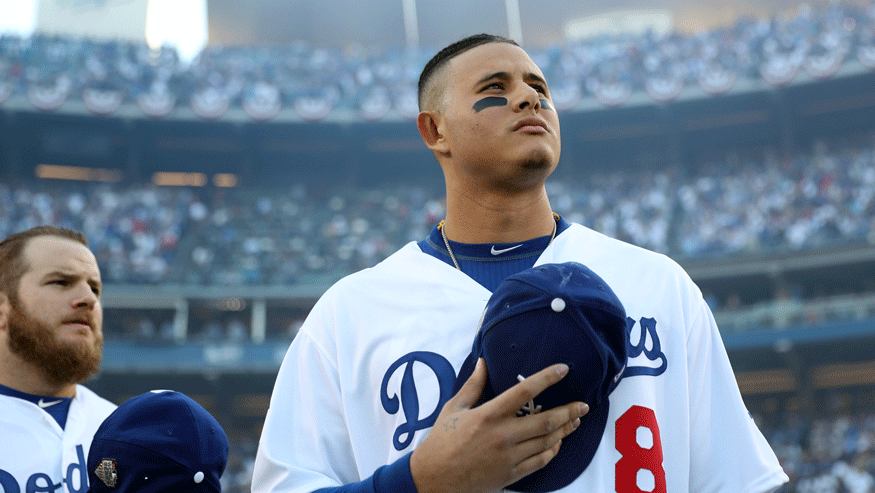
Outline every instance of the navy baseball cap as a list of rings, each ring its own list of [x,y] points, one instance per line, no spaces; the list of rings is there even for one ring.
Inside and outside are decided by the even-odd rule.
[[[627,359],[625,309],[613,291],[599,276],[579,262],[539,265],[510,276],[501,283],[488,301],[471,353],[462,365],[453,392],[454,396],[471,375],[479,358],[485,358],[489,377],[479,402],[486,402],[528,377],[554,364],[566,363],[570,372],[561,381],[545,390],[516,414],[521,415],[541,412],[575,401],[587,402],[591,410],[581,418],[581,425],[564,439],[557,455],[542,469],[507,487],[511,490],[538,493],[558,490],[574,481],[590,463],[598,448],[609,414],[609,396],[621,379]]]
[[[197,402],[182,393],[166,390],[154,390],[124,401],[98,428],[90,447],[87,463],[90,487],[89,492],[140,493],[186,492],[221,493],[220,478],[227,463],[229,444],[226,434],[215,418]]]

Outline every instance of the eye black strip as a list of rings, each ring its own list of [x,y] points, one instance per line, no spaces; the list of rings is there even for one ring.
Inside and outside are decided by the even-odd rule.
[[[508,104],[508,100],[503,97],[490,96],[482,99],[474,103],[473,107],[472,107],[475,112],[479,112],[489,107],[498,106],[504,106]]]

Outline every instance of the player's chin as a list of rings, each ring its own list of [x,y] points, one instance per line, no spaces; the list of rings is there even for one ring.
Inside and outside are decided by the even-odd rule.
[[[554,169],[558,160],[558,155],[553,153],[552,150],[543,148],[534,148],[525,153],[520,161],[520,165],[521,169],[532,171],[539,171],[549,173]]]

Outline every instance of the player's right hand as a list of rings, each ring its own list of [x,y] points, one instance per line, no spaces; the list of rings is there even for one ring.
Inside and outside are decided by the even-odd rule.
[[[576,429],[589,408],[585,403],[575,402],[540,413],[517,417],[516,412],[547,388],[561,380],[569,372],[565,364],[551,366],[524,380],[481,406],[473,408],[484,388],[487,377],[486,361],[479,359],[472,375],[455,396],[447,401],[427,437],[411,456],[410,463],[414,483],[419,493],[469,492],[474,493],[493,493],[544,467],[558,452],[562,439]]]

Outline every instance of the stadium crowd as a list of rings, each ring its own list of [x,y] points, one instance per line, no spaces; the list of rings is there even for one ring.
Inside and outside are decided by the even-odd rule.
[[[772,427],[760,425],[764,434],[776,453],[785,471],[792,480],[781,493],[872,493],[875,489],[875,423],[875,414],[868,413],[856,414],[839,414],[832,417],[807,420],[791,413],[782,420],[782,424]]]
[[[734,157],[704,166],[699,174],[681,185],[677,195],[682,211],[679,220],[677,254],[693,257],[749,251],[799,250],[827,246],[845,238],[874,240],[875,186],[875,149],[844,148],[831,152],[820,142],[811,153],[782,160],[769,152],[753,160]]]
[[[173,48],[152,49],[144,42],[104,41],[37,35],[27,38],[9,35],[0,37],[0,103],[13,91],[24,95],[32,88],[55,90],[79,99],[85,90],[116,91],[129,103],[144,95],[164,97],[173,104],[190,104],[194,98],[240,107],[247,101],[276,102],[288,107],[305,98],[323,102],[330,108],[360,110],[367,107],[394,106],[402,113],[415,112],[415,88],[419,72],[435,50],[433,46],[410,50],[348,46],[343,49],[316,46],[303,42],[279,46],[208,46],[189,64],[183,63]],[[807,67],[813,74],[832,75],[833,63],[859,58],[875,63],[875,2],[865,6],[830,1],[827,7],[814,9],[803,3],[793,17],[781,16],[759,20],[741,18],[730,26],[694,33],[604,35],[545,48],[529,49],[551,82],[557,107],[572,107],[581,96],[612,97],[601,90],[646,91],[668,98],[678,85],[697,85],[710,80],[710,91],[721,92],[721,79],[771,79],[780,85],[781,79],[799,70],[807,56],[814,61]]]
[[[413,184],[381,189],[330,189],[314,193],[301,183],[289,189],[176,188],[141,185],[90,184],[71,190],[63,185],[44,181],[0,185],[0,234],[5,235],[39,224],[57,224],[82,230],[92,244],[107,282],[239,285],[292,284],[317,281],[325,282],[380,261],[405,243],[423,239],[444,214],[443,191]],[[875,140],[871,136],[865,146],[850,145],[831,150],[820,143],[810,152],[781,159],[768,152],[752,157],[729,156],[719,162],[707,163],[687,177],[678,170],[599,173],[577,180],[551,180],[548,190],[554,210],[570,219],[613,237],[678,258],[707,258],[753,252],[797,251],[853,243],[875,243]]]
[[[199,217],[199,202],[192,190],[136,186],[128,188],[93,186],[78,187],[72,191],[65,187],[57,187],[43,183],[0,184],[0,234],[6,235],[41,224],[51,224],[78,229],[86,235],[94,252],[101,261],[101,271],[106,282],[156,283],[168,281],[169,266],[174,263],[181,235],[188,224]]]

